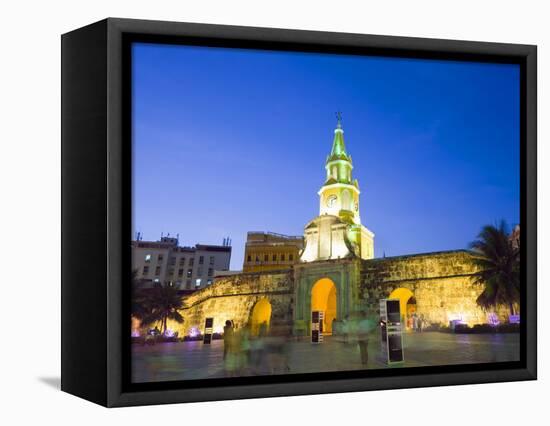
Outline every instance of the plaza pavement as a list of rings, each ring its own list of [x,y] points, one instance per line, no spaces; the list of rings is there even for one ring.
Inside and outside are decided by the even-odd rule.
[[[397,368],[441,365],[496,362],[519,360],[519,334],[455,334],[435,332],[407,333],[403,335],[405,363],[392,366]],[[280,339],[264,339],[264,350],[254,352],[251,361],[240,370],[240,375],[254,375],[323,372],[364,369],[357,344],[344,342],[342,338],[337,336],[325,336],[325,341],[321,344],[312,344],[306,339],[287,341],[285,345]],[[214,340],[211,345],[204,345],[200,342],[163,343],[149,346],[136,344],[132,345],[132,377],[134,382],[185,380],[227,377],[223,359],[223,340]],[[369,358],[367,369],[389,368],[384,361],[379,336],[374,335],[369,342]]]

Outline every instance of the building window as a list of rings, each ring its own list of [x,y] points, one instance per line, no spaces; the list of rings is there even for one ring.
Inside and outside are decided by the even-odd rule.
[[[161,254],[159,254],[157,258],[158,263],[161,263],[163,260],[163,255]]]
[[[260,262],[259,261],[259,257],[260,256],[256,255],[255,260],[256,263]]]
[[[182,277],[183,275],[184,269],[182,268],[181,267],[178,271],[178,277]]]
[[[192,274],[192,270],[191,268],[187,270],[187,278],[191,278]]]
[[[186,287],[189,289],[191,289],[191,281],[192,280],[188,279],[186,281]]]
[[[214,256],[210,256],[209,259],[209,263],[210,265],[214,265],[215,261],[215,257]]]
[[[146,254],[145,257],[145,262],[149,263],[151,260],[151,254]]]
[[[285,259],[285,254],[281,254],[281,261],[283,261],[284,263]]]
[[[267,262],[268,262],[268,258],[269,258],[267,254],[265,254],[264,257],[264,261]]]
[[[203,269],[202,267],[198,267],[197,274],[197,275],[202,276],[203,274]]]
[[[154,281],[154,283],[159,284],[157,283],[161,283],[160,282],[159,278],[155,278]]]
[[[185,263],[185,257],[181,257],[183,258],[180,258],[179,263],[180,266],[183,266]]]
[[[201,278],[197,278],[195,281],[195,288],[196,288],[200,287],[201,283]]]
[[[293,261],[293,254],[289,254],[289,261]]]
[[[155,270],[155,276],[159,276],[161,271],[161,267],[159,266],[157,266]]]
[[[176,261],[176,258],[175,257],[171,257],[170,260],[170,265],[175,265]]]
[[[213,268],[208,268],[208,277],[212,277],[213,275]]]
[[[248,255],[247,258],[247,262],[251,262],[251,255]]]
[[[167,272],[168,277],[172,276],[174,273],[175,272],[173,268],[169,268]]]
[[[277,255],[275,254],[273,254],[272,259],[273,262],[277,261]]]
[[[146,276],[148,275],[149,271],[149,266],[147,265],[146,264],[143,268],[143,275]]]
[[[194,265],[194,258],[190,258],[189,261],[189,265],[190,267]]]
[[[213,281],[212,279],[208,279],[207,281],[207,285],[211,285]]]
[[[200,265],[204,264],[204,256],[200,256],[199,259],[199,263]]]

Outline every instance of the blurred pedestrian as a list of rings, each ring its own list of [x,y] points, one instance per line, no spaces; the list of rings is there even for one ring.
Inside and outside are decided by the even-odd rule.
[[[223,359],[225,360],[227,356],[231,349],[231,346],[233,342],[234,332],[233,326],[230,320],[227,320],[225,323],[224,330],[223,328],[224,334],[223,338],[224,342],[224,350]]]

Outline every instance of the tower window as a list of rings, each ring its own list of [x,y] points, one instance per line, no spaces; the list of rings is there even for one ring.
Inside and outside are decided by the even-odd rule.
[[[273,254],[272,259],[273,262],[277,261],[277,255],[275,254]]]
[[[264,261],[267,262],[269,258],[267,254],[265,254],[264,257]]]
[[[251,262],[251,255],[248,255],[247,258],[247,262]]]
[[[293,261],[293,254],[289,254],[289,261]]]
[[[285,254],[281,254],[281,261],[285,261]]]

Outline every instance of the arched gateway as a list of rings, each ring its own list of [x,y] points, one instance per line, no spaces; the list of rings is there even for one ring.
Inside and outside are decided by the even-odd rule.
[[[295,335],[300,336],[311,335],[312,312],[319,311],[324,313],[323,330],[324,334],[339,334],[341,329],[340,324],[344,318],[349,317],[359,306],[357,299],[357,280],[360,264],[357,259],[341,259],[333,262],[306,262],[295,265],[294,272],[295,281],[293,319],[293,331]]]
[[[322,324],[321,329],[324,334],[333,334],[332,326],[333,322],[337,317],[337,304],[336,287],[333,281],[328,278],[322,278],[316,282],[312,288],[311,295],[311,312],[318,312],[322,313]]]

